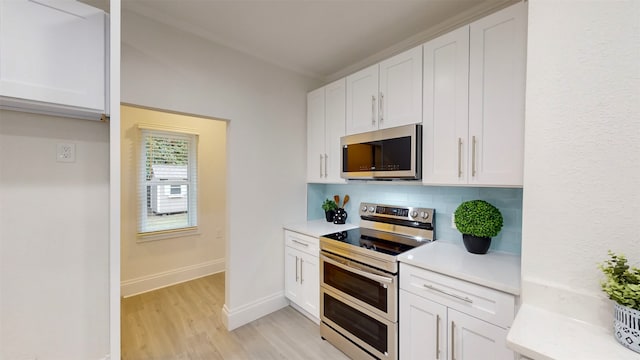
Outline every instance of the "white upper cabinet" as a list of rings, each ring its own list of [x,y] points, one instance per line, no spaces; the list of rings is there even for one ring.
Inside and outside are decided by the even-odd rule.
[[[340,137],[345,135],[345,79],[343,78],[307,94],[307,181],[317,183],[337,183],[346,182],[340,176],[340,158],[341,154],[340,143]]]
[[[471,160],[471,171],[469,183],[488,185],[512,185],[521,186],[523,182],[525,79],[526,51],[526,2],[521,2],[470,24],[469,116],[469,137],[471,141],[468,154]]]
[[[423,125],[423,182],[433,184],[467,184],[467,158],[466,154],[468,135],[469,27],[465,26],[459,29],[428,42],[424,46],[424,102]]]
[[[0,106],[9,109],[40,112],[75,117],[83,117],[99,119],[101,113],[105,113],[106,105],[107,24],[105,12],[76,1],[62,0],[0,0]]]
[[[364,69],[347,77],[346,116],[346,134],[353,134],[421,122],[422,104],[422,50],[420,46],[397,55],[380,63]]]
[[[523,173],[526,27],[526,4],[519,3],[424,44],[423,183],[428,184],[467,184],[501,186],[522,186]]]
[[[422,47],[417,47],[381,62],[379,66],[379,128],[387,128],[422,122],[422,74],[423,70],[422,57]]]
[[[379,65],[374,65],[357,72],[347,77],[346,111],[346,134],[352,134],[370,131],[378,128],[378,103],[379,69]]]

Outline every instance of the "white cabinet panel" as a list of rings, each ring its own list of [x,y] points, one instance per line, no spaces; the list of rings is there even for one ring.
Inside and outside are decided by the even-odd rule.
[[[49,0],[36,2],[25,0],[0,0],[0,95],[3,107],[28,107],[29,102],[37,104],[34,108],[44,111],[49,103],[53,113],[76,109],[81,113],[92,112],[97,114],[105,112],[106,96],[106,30],[107,26],[106,17],[103,11],[75,1]]]
[[[312,182],[319,182],[324,178],[325,142],[325,100],[324,87],[313,91],[307,94],[307,181]]]
[[[387,128],[421,122],[422,108],[422,50],[420,46],[395,56],[380,63],[379,68],[380,79],[379,94],[379,128]]]
[[[340,177],[340,158],[341,154],[340,143],[340,137],[345,135],[346,95],[345,90],[345,79],[341,79],[307,94],[307,181],[317,183],[340,183],[346,181]]]
[[[340,144],[340,137],[345,136],[346,96],[346,79],[341,79],[325,86],[325,176],[324,181],[334,183],[346,182],[340,177],[341,167],[341,158],[342,154]]]
[[[514,360],[514,353],[506,347],[507,330],[511,325],[515,308],[515,299],[512,295],[500,292],[486,287],[406,264],[400,262],[400,322],[400,359],[473,359]]]
[[[514,360],[514,355],[513,351],[509,350],[506,343],[507,330],[475,318],[449,308],[447,313],[450,336],[448,347],[448,353],[451,354],[451,359],[462,360],[490,359],[497,360]]]
[[[293,303],[306,312],[306,316],[317,322],[319,322],[319,239],[287,230],[286,229],[284,235],[285,245],[284,249],[285,257],[285,296]]]
[[[424,44],[424,104],[423,127],[423,182],[433,184],[467,184],[467,178],[468,118],[469,26],[463,27]]]
[[[422,47],[416,47],[348,76],[347,81],[347,101],[346,134],[353,134],[422,122]]]
[[[526,3],[519,3],[470,24],[469,125],[469,136],[471,140],[471,146],[468,153],[472,163],[470,183],[474,184],[505,185],[522,185],[523,171],[524,133],[525,71],[526,57]]]
[[[378,64],[366,68],[346,77],[347,84],[346,87],[347,91],[346,98],[346,134],[352,134],[370,131],[374,130],[378,128],[378,79],[379,81]]]
[[[518,3],[429,42],[424,45],[424,109],[423,116],[424,128],[423,183],[428,184],[442,184],[453,185],[466,184],[504,186],[522,186],[524,151],[524,112],[526,25],[526,3]]]
[[[447,320],[447,307],[442,305],[418,296],[404,290],[400,290],[400,296],[401,302],[399,324],[400,328],[399,333],[400,355],[400,360],[446,359],[446,354],[447,334],[446,330]]]

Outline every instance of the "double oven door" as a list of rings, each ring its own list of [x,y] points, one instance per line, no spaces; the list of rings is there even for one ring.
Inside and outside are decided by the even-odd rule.
[[[320,256],[321,306],[321,318],[322,322],[369,354],[380,359],[397,359],[397,349],[398,345],[397,332],[397,323],[398,281],[397,274],[391,274],[375,268],[323,251]]]

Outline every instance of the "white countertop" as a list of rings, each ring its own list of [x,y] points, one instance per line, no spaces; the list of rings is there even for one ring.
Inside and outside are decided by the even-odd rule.
[[[320,237],[320,236],[346,230],[352,229],[358,227],[358,225],[349,223],[339,225],[328,222],[324,219],[318,220],[312,220],[305,222],[300,223],[288,224],[284,225],[285,229],[293,231],[314,237]]]
[[[501,291],[515,295],[520,295],[520,284],[521,268],[519,255],[490,251],[484,255],[471,254],[463,246],[445,242],[438,240],[413,249],[399,256],[399,261],[408,264],[463,280],[471,282]]]
[[[571,360],[575,359],[592,360],[612,359],[621,360],[640,360],[640,354],[626,348],[619,344],[613,336],[612,330],[593,325],[524,303],[520,308],[507,336],[507,342],[510,348],[523,355],[534,359],[545,360],[555,359],[560,360]]]

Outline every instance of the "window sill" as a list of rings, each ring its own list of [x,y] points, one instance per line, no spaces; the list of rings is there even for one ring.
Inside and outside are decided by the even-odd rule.
[[[143,243],[145,242],[161,240],[177,238],[191,236],[197,236],[202,235],[198,227],[190,227],[188,228],[176,229],[143,233],[138,233],[137,236],[136,243]]]

